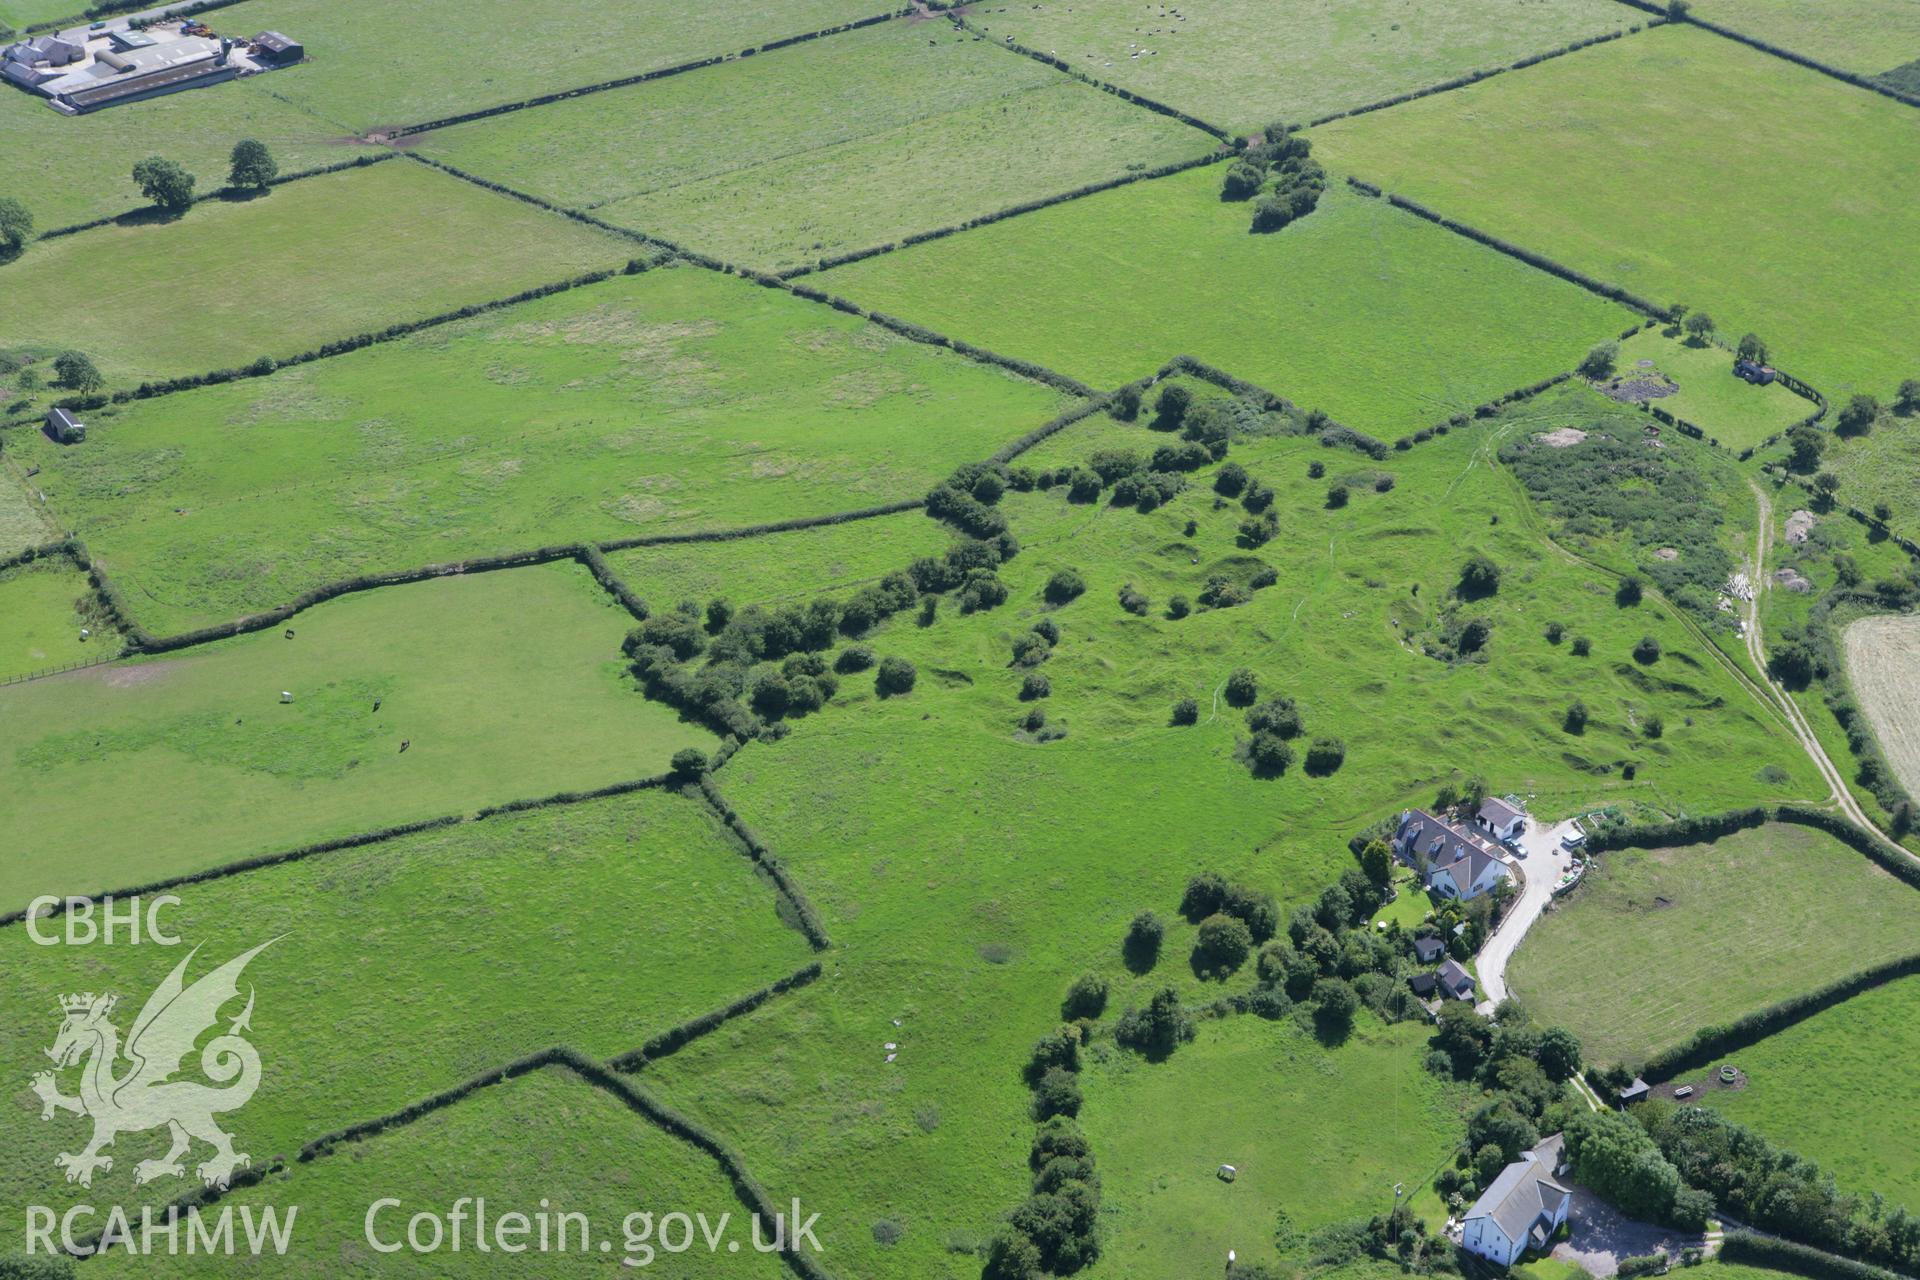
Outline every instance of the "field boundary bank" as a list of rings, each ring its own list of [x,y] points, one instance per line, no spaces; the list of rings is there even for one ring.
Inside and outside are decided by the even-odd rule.
[[[793,285],[779,276],[715,257],[648,234],[608,223],[591,215],[500,184],[413,152],[402,152],[408,158],[469,182],[577,222],[656,248],[696,266],[783,291],[869,321],[923,345],[946,347],[976,362],[998,367],[1072,395],[1090,397],[1099,394],[1089,385],[1048,368],[973,345],[821,291]]]
[[[809,986],[823,975],[823,966],[817,960],[791,974],[736,1000],[721,1008],[691,1019],[651,1038],[638,1048],[608,1059],[606,1065],[611,1069],[624,1073],[638,1072],[649,1064],[669,1056],[732,1021],[758,1009],[777,996]]]
[[[828,950],[832,943],[816,910],[794,881],[786,866],[734,810],[712,778],[710,771],[701,774],[696,785],[699,797],[730,834],[743,848],[747,856],[772,879],[797,916],[801,932],[806,936],[816,952]]]
[[[1656,823],[1634,824],[1599,829],[1590,837],[1589,846],[1595,853],[1630,848],[1658,849],[1702,842],[1711,843],[1737,832],[1757,828],[1770,822],[1811,827],[1831,835],[1916,890],[1920,890],[1920,858],[1842,816],[1812,806],[1788,803],[1771,806],[1752,806],[1716,814],[1682,818]]]
[[[1576,40],[1536,54],[1528,55],[1507,64],[1473,71],[1426,87],[1397,94],[1387,98],[1313,118],[1300,127],[1308,130],[1340,120],[1368,114],[1398,106],[1409,102],[1471,86],[1508,72],[1522,70],[1584,49],[1618,40],[1671,22],[1662,10],[1650,9],[1659,19]]]
[[[1904,1280],[1900,1273],[1780,1237],[1746,1229],[1733,1229],[1724,1233],[1718,1256],[1723,1260],[1783,1271],[1817,1280]]]
[[[1117,97],[1131,104],[1168,117],[1208,134],[1223,142],[1231,142],[1234,136],[1222,127],[1203,120],[1171,106],[1078,71],[1065,61],[1009,39],[997,42],[990,39],[985,31],[977,28],[962,15],[943,5],[938,10],[956,27],[990,46],[1025,56],[1049,66],[1076,80]]]
[[[1666,17],[1670,22],[1683,22],[1810,70],[1912,107],[1920,108],[1920,98],[1903,92],[1872,77],[1850,72],[1703,18],[1690,11],[1675,17],[1667,9],[1648,0],[1619,0],[1619,2],[1637,10]]]
[[[396,158],[396,153],[385,151],[365,153],[339,162],[276,175],[264,185],[269,190],[307,179],[369,166]],[[143,205],[82,222],[53,227],[35,235],[34,243],[62,238],[138,218],[143,214],[160,215],[157,206]],[[249,190],[226,184],[193,197],[189,208],[214,201],[245,204],[260,197],[247,195]],[[180,214],[168,216],[152,216],[151,222],[161,225],[176,221]],[[232,4],[243,0],[230,0]]]
[[[711,1130],[663,1103],[630,1080],[569,1046],[554,1046],[511,1061],[375,1119],[332,1131],[305,1143],[292,1162],[307,1165],[335,1154],[338,1148],[400,1130],[425,1117],[458,1104],[479,1091],[549,1068],[563,1069],[591,1087],[608,1094],[667,1135],[702,1152],[719,1166],[743,1205],[767,1222],[780,1212],[763,1186],[753,1177],[741,1156]],[[277,1158],[263,1165],[237,1171],[227,1189],[201,1188],[170,1202],[179,1211],[206,1206],[288,1170],[288,1162]],[[785,1246],[779,1252],[791,1270],[803,1280],[834,1280],[812,1256]],[[102,1232],[78,1242],[95,1250],[83,1257],[97,1256],[113,1246]]]
[[[736,52],[715,55],[646,72],[539,95],[525,99],[417,123],[370,131],[363,136],[367,142],[378,144],[389,143],[420,134],[552,104],[615,89],[624,88],[748,58],[773,51],[909,17],[917,11],[909,6],[829,27],[781,38]]]
[[[1229,150],[1217,149],[1198,156],[1087,184],[1058,194],[1037,198],[974,217],[963,222],[909,234],[895,240],[827,257],[773,274],[784,282],[849,265],[1097,194],[1144,181],[1150,181],[1222,162],[1230,156]]]
[[[726,529],[637,536],[600,542],[560,544],[358,576],[313,587],[283,605],[170,636],[154,636],[136,621],[117,587],[77,539],[78,564],[94,581],[113,619],[128,639],[122,657],[167,653],[267,629],[290,620],[306,610],[350,594],[442,578],[531,567],[572,559],[578,561],[639,621],[648,616],[648,604],[617,577],[604,560],[605,553],[654,547],[725,542],[848,523],[908,512],[925,506],[925,499],[911,499],[870,507]]]

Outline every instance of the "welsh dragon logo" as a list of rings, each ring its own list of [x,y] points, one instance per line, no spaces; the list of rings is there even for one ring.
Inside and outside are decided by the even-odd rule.
[[[64,996],[59,1000],[64,1019],[54,1044],[46,1052],[56,1069],[35,1074],[31,1086],[42,1102],[41,1119],[50,1121],[58,1110],[92,1118],[95,1128],[83,1151],[55,1157],[67,1180],[89,1188],[96,1170],[111,1172],[113,1159],[99,1153],[121,1134],[166,1126],[173,1145],[163,1158],[141,1160],[134,1169],[136,1186],[161,1178],[185,1176],[182,1161],[196,1139],[213,1147],[212,1155],[195,1169],[207,1186],[227,1188],[236,1169],[251,1164],[248,1154],[234,1151],[232,1136],[216,1125],[213,1116],[238,1110],[252,1098],[262,1078],[259,1054],[243,1034],[249,1030],[255,1000],[250,986],[245,1009],[199,1051],[200,1070],[223,1089],[188,1080],[174,1080],[202,1033],[217,1023],[221,1008],[238,995],[239,976],[270,939],[187,986],[182,980],[198,946],[183,959],[147,1000],[133,1024],[122,1051],[119,1032],[110,1020],[118,996],[88,993]],[[77,1097],[60,1094],[55,1074],[84,1060]],[[116,1075],[122,1055],[132,1065]]]

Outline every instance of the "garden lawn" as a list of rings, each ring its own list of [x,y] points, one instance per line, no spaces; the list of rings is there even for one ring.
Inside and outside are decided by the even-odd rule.
[[[712,745],[712,736],[639,695],[619,659],[619,643],[631,622],[580,566],[569,563],[393,587],[345,597],[300,614],[281,628],[0,690],[0,791],[8,796],[8,848],[0,863],[0,911],[17,910],[35,895],[102,891],[175,876],[323,839],[565,790],[582,790],[663,772],[675,749]]]
[[[789,268],[1137,171],[1208,153],[1216,140],[1170,118],[1139,109],[1031,59],[1011,55],[943,23],[898,21],[703,70],[442,130],[409,140],[408,145],[470,172],[716,256],[769,269]]]
[[[1150,908],[1172,922],[1188,875],[1210,868],[1299,904],[1351,866],[1350,836],[1472,773],[1555,817],[1603,803],[1708,809],[1820,793],[1810,765],[1672,616],[1653,608],[1621,616],[1601,575],[1569,561],[1514,515],[1515,492],[1488,460],[1494,427],[1481,425],[1372,463],[1301,437],[1236,443],[1230,456],[1276,490],[1282,536],[1255,552],[1234,545],[1240,508],[1213,509],[1209,474],[1156,512],[1069,503],[1057,490],[1002,498],[1023,551],[999,571],[1011,598],[996,610],[965,616],[947,599],[930,627],[903,613],[866,640],[880,654],[908,657],[919,673],[911,694],[877,700],[871,673],[843,675],[837,698],[776,744],[749,744],[717,776],[725,795],[805,887],[844,956],[837,973],[646,1069],[668,1101],[722,1130],[770,1184],[820,1188],[824,1243],[846,1272],[973,1279],[979,1261],[946,1252],[948,1241],[980,1240],[1028,1191],[1029,1098],[1018,1073],[1034,1040],[1057,1024],[1067,984],[1090,968],[1115,983],[1106,1021],[1170,982],[1196,1004],[1251,985],[1250,970],[1223,983],[1199,982],[1187,964],[1195,930],[1176,921],[1155,970],[1138,978],[1121,968],[1118,947],[1133,914]],[[1255,778],[1235,757],[1245,720],[1218,695],[1238,666],[1300,701],[1307,735],[1345,738],[1346,765],[1330,777]],[[1447,664],[1419,652],[1465,556],[1479,548],[1504,567],[1502,591],[1478,606],[1495,624],[1486,663]],[[1248,577],[1259,560],[1280,576],[1245,605],[1169,621],[1162,612],[1173,593],[1197,594],[1211,573]],[[1009,643],[1045,615],[1061,627],[1061,641],[1044,665],[1052,696],[1023,704]],[[1673,669],[1643,681],[1626,652],[1649,626],[1663,636]],[[1358,486],[1347,508],[1324,507],[1332,478],[1394,474],[1391,493]],[[1540,634],[1555,617],[1594,638],[1594,657],[1578,660]],[[1087,592],[1058,609],[1043,604],[1044,583],[1066,566],[1081,572]],[[1559,729],[1565,705],[1578,695],[1595,711],[1584,737]],[[1628,720],[1658,709],[1671,727],[1659,743],[1638,738]],[[1066,736],[1044,743],[1018,727],[1034,705]],[[1152,600],[1144,618],[1121,611],[1116,592],[1129,581]],[[1347,1211],[1345,1195],[1288,1207],[1300,1218]],[[905,1225],[901,1242],[883,1251],[869,1230],[881,1218]],[[1169,727],[1173,703],[1196,698],[1200,724]],[[1136,427],[1137,448],[1168,438]]]
[[[83,616],[76,604],[93,605],[88,580],[63,557],[0,573],[0,679],[118,654],[121,640],[110,628],[102,627],[90,610]],[[81,629],[92,629],[92,635],[83,639]]]
[[[958,464],[979,459],[1052,417],[1070,402],[1056,391],[784,293],[688,266],[622,277],[273,375],[132,404],[117,416],[96,415],[85,447],[64,451],[36,436],[26,442],[50,501],[81,530],[91,552],[116,576],[148,628],[163,633],[243,615],[344,577],[562,543],[725,529],[916,498]]]
[[[1280,1266],[1273,1242],[1275,1215],[1283,1213],[1298,1233],[1390,1210],[1396,1182],[1414,1188],[1426,1184],[1460,1141],[1462,1090],[1427,1073],[1421,1066],[1431,1028],[1416,1022],[1387,1026],[1365,1013],[1347,1042],[1330,1050],[1291,1019],[1271,1023],[1247,1015],[1202,1023],[1197,1038],[1161,1064],[1112,1050],[1083,1072],[1084,1105],[1080,1118],[1095,1153],[1103,1199],[1101,1271],[1118,1276],[1174,1280],[1192,1275],[1194,1258],[1224,1257],[1230,1248],[1248,1261]],[[1222,1162],[1236,1166],[1232,1183],[1215,1175]]]
[[[32,158],[32,180],[9,183],[8,194],[26,205],[39,232],[143,209],[148,203],[131,179],[132,165],[156,153],[177,161],[197,177],[196,191],[205,194],[225,186],[233,144],[246,137],[265,142],[284,174],[352,160],[360,152],[340,130],[267,91],[275,77],[219,84],[71,117],[49,109],[44,98],[9,85],[0,98],[0,155]],[[11,289],[15,267],[0,266],[0,282]],[[28,258],[53,248],[51,243],[28,248]],[[58,309],[58,290],[49,298],[48,309]]]
[[[1699,17],[1835,67],[1864,76],[1877,76],[1920,58],[1920,7],[1907,0],[1829,0],[1815,9],[1789,0],[1697,0],[1692,11]],[[1914,84],[1895,85],[1913,94]]]
[[[1777,1144],[1814,1161],[1835,1176],[1843,1190],[1863,1197],[1880,1192],[1891,1205],[1920,1206],[1920,1158],[1904,1125],[1891,1118],[1912,1115],[1920,1105],[1920,1082],[1909,1069],[1920,1049],[1920,978],[1908,977],[1858,995],[1736,1053],[1729,1058],[1748,1079],[1742,1089],[1700,1088],[1697,1100],[1758,1131]]]
[[[1508,974],[1513,993],[1542,1021],[1567,1025],[1580,1036],[1590,1061],[1638,1063],[1708,1025],[1721,1024],[1915,949],[1920,894],[1832,837],[1808,828],[1770,824],[1705,845],[1605,853],[1576,894],[1528,933]]]
[[[1618,30],[1643,19],[1599,0],[1526,0],[1512,5],[1489,0],[1362,0],[1357,4],[1334,0],[1213,0],[1201,5],[1117,0],[1047,0],[1043,3],[974,6],[967,12],[996,41],[1009,32],[1022,44],[1063,58],[1074,71],[1165,102],[1235,132],[1249,133],[1276,119],[1298,122],[1379,101],[1597,34]]]
[[[1316,129],[1316,156],[1464,222],[1662,303],[1678,301],[1710,314],[1728,340],[1752,330],[1769,342],[1775,362],[1841,404],[1854,391],[1889,399],[1920,345],[1920,314],[1907,301],[1920,286],[1920,259],[1904,249],[1920,239],[1920,115],[1912,109],[1702,30],[1683,26],[1661,28],[1396,109]]]
[[[908,565],[921,556],[938,556],[956,540],[951,529],[917,509],[898,514],[743,539],[693,544],[670,544],[614,553],[608,557],[617,575],[638,593],[661,608],[690,600],[702,604],[721,597],[737,608],[748,605],[770,606],[830,591],[845,594]]]
[[[1187,353],[1363,431],[1391,438],[1568,368],[1595,342],[1615,336],[1630,316],[1617,306],[1343,187],[1330,188],[1314,213],[1275,234],[1249,234],[1250,207],[1219,201],[1222,168],[1213,166],[1093,196],[824,273],[819,287],[960,338],[1109,387],[1146,375],[1176,354]]]
[[[1776,383],[1759,387],[1733,374],[1734,354],[1721,347],[1670,338],[1665,330],[1646,329],[1620,344],[1615,377],[1629,379],[1662,374],[1679,388],[1675,393],[1653,399],[1650,403],[1702,429],[1710,439],[1735,452],[1756,446],[1812,415],[1817,407]]]
[[[638,247],[402,159],[289,183],[251,201],[204,201],[173,222],[112,225],[36,245],[0,273],[10,297],[40,297],[41,304],[0,311],[0,345],[76,347],[91,356],[112,385],[244,365],[262,356],[283,359],[340,339],[519,292],[530,287],[626,264]],[[87,289],[81,306],[70,291],[105,271],[110,287]]]
[[[566,1044],[593,1058],[606,1058],[792,973],[809,962],[810,948],[778,915],[775,895],[704,805],[671,792],[651,791],[468,824],[181,888],[166,921],[186,946],[36,946],[17,923],[0,932],[9,975],[0,1053],[22,1082],[58,1029],[57,996],[82,990],[120,994],[114,1021],[124,1035],[149,994],[196,945],[188,982],[271,940],[246,969],[242,984],[255,993],[250,1038],[264,1063],[260,1088],[248,1106],[223,1121],[258,1165],[336,1129],[375,1119],[541,1049]],[[164,1133],[123,1134],[90,1192],[61,1182],[52,1158],[83,1141],[83,1121],[71,1116],[40,1124],[38,1102],[24,1087],[8,1091],[10,1140],[0,1159],[0,1204],[134,1203],[143,1194],[164,1202],[188,1188],[172,1179],[133,1189],[135,1161],[164,1152]],[[550,1173],[564,1168],[560,1150],[533,1146],[524,1153]],[[0,1247],[17,1249],[22,1214],[10,1213]],[[337,1162],[352,1166],[372,1148],[347,1148]],[[401,1181],[388,1194],[415,1195],[426,1189]],[[68,1069],[59,1084],[72,1093],[79,1073]]]
[[[789,1274],[778,1256],[752,1251],[748,1212],[713,1158],[662,1130],[623,1100],[555,1066],[475,1093],[455,1106],[280,1174],[222,1199],[240,1212],[299,1207],[293,1247],[274,1263],[274,1274],[289,1277],[387,1277],[396,1263],[367,1245],[368,1208],[384,1198],[405,1197],[375,1217],[375,1236],[383,1244],[404,1244],[409,1217],[421,1210],[444,1216],[461,1197],[485,1198],[489,1244],[497,1245],[493,1224],[510,1211],[524,1213],[536,1226],[524,1243],[536,1242],[540,1204],[547,1202],[554,1247],[540,1254],[541,1275],[604,1275],[609,1269],[597,1242],[610,1238],[613,1257],[630,1257],[637,1266],[671,1266],[676,1276],[739,1276],[743,1280],[781,1280]],[[120,1250],[92,1264],[108,1276],[245,1276],[258,1272],[252,1259],[143,1256]],[[739,1252],[710,1254],[702,1243],[676,1256],[661,1249],[657,1218],[672,1212],[703,1214],[710,1227],[731,1214],[723,1240],[740,1243]],[[504,1270],[500,1261],[475,1249],[474,1224],[469,1215],[461,1250],[403,1256],[435,1277],[492,1277]],[[628,1245],[624,1223],[634,1213],[652,1213],[651,1231],[631,1227],[642,1239]],[[561,1247],[560,1213],[585,1214],[592,1231],[583,1250],[577,1220],[569,1220]],[[667,1232],[677,1246],[679,1223]]]
[[[421,0],[402,9],[363,5],[344,10],[333,0],[254,0],[220,12],[213,25],[229,34],[278,29],[305,44],[306,62],[270,76],[273,91],[349,132],[418,123],[751,49],[769,41],[815,31],[889,11],[888,0],[787,0],[772,5],[743,0],[675,0],[624,9],[615,16],[563,0]]]

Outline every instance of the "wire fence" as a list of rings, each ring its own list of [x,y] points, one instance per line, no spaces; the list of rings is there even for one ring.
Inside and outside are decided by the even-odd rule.
[[[116,661],[120,655],[113,654],[105,656],[66,664],[0,678],[0,688],[45,678],[74,671],[103,665]]]

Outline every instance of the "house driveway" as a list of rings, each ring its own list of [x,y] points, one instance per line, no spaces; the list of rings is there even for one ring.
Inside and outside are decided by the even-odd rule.
[[[1550,1255],[1555,1259],[1575,1263],[1602,1280],[1616,1275],[1620,1259],[1664,1251],[1677,1261],[1683,1248],[1704,1247],[1705,1237],[1628,1219],[1617,1210],[1580,1185],[1571,1183],[1570,1239],[1555,1246]]]
[[[1560,845],[1561,837],[1576,829],[1572,819],[1549,827],[1530,826],[1517,842],[1526,852],[1525,858],[1508,855],[1507,865],[1520,881],[1520,893],[1496,932],[1486,941],[1477,957],[1477,973],[1485,998],[1479,1008],[1486,1013],[1509,995],[1505,980],[1505,970],[1522,939],[1552,899],[1554,888],[1573,865],[1575,856]]]

